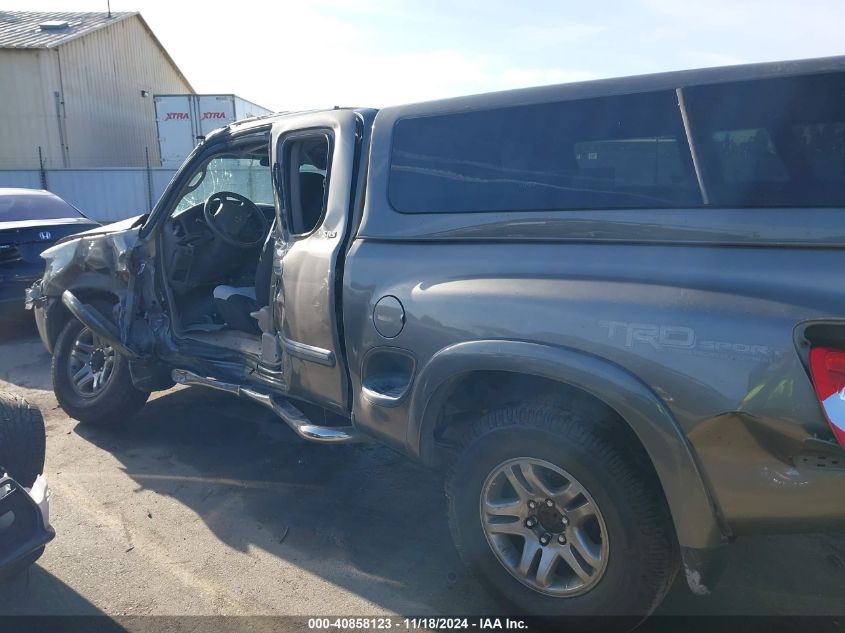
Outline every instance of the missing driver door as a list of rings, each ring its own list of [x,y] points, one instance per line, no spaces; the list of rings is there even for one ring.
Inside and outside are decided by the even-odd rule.
[[[351,194],[356,156],[356,115],[351,111],[337,110],[288,117],[273,126],[271,148],[278,221],[282,232],[275,252],[274,267],[279,289],[275,297],[279,341],[282,351],[283,375],[291,396],[314,402],[331,409],[344,412],[349,410],[349,387],[340,334],[338,259],[343,256],[343,249],[350,223]]]

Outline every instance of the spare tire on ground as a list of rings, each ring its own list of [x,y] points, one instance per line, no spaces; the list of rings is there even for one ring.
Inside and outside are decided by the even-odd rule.
[[[22,398],[6,392],[0,392],[0,476],[4,472],[27,488],[32,486],[37,476],[43,472],[45,460],[46,438],[45,426],[41,412]]]

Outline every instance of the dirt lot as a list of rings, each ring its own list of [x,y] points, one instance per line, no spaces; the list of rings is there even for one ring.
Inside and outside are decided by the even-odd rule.
[[[48,428],[46,473],[52,490],[51,517],[58,535],[34,569],[0,595],[0,614],[212,614],[496,614],[500,608],[461,567],[451,544],[445,519],[445,505],[440,478],[379,445],[319,447],[300,440],[265,410],[225,394],[199,388],[179,388],[155,395],[137,418],[111,428],[88,428],[65,416],[53,397],[49,374],[49,358],[28,321],[18,327],[0,326],[0,389],[20,394],[42,409]],[[711,597],[695,598],[678,584],[660,611],[669,614],[845,614],[845,534],[745,538],[731,547],[722,583]]]

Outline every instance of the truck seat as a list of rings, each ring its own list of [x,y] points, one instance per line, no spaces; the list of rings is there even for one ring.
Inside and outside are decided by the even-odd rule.
[[[256,269],[254,286],[242,286],[220,285],[214,288],[213,299],[216,311],[229,327],[251,334],[262,334],[252,313],[269,304],[270,286],[272,275],[272,265],[274,242],[273,230],[271,229],[265,241]]]

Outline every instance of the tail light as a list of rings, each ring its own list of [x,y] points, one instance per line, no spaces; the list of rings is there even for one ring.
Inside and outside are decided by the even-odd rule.
[[[812,349],[810,353],[810,368],[815,390],[825,415],[838,442],[845,448],[845,352],[835,349],[818,347]]]

